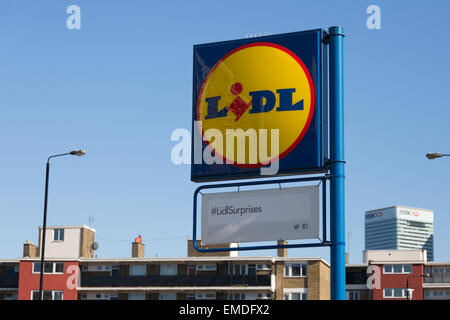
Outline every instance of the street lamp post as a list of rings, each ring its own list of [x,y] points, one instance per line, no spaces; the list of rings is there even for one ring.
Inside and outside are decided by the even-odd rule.
[[[410,278],[419,277],[426,278],[424,277],[428,277],[431,275],[427,273],[425,274],[423,274],[412,276],[407,277],[406,282],[406,286],[407,300],[412,300],[412,294],[410,297],[409,284],[409,280]]]
[[[53,155],[48,158],[46,165],[46,174],[45,191],[44,206],[43,225],[42,230],[41,253],[40,272],[39,295],[39,300],[43,300],[43,282],[44,270],[45,248],[46,233],[47,215],[48,192],[50,161],[51,158],[59,157],[69,155],[82,156],[87,153],[83,150],[75,150],[68,153]]]

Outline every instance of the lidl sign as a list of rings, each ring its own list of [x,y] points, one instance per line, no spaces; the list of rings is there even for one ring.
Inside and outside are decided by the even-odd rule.
[[[326,136],[325,128],[326,114],[321,106],[325,97],[322,77],[326,69],[326,59],[324,49],[322,29],[278,35],[199,45],[194,46],[193,109],[193,131],[191,179],[195,181],[208,181],[243,178],[263,177],[269,175],[279,175],[321,172],[325,170],[325,165],[327,145],[324,141]]]

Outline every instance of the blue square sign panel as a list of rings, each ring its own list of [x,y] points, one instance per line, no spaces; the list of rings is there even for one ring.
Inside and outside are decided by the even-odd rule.
[[[327,154],[327,134],[326,91],[326,50],[323,30],[312,30],[278,35],[197,45],[194,45],[192,144],[191,180],[197,182],[255,178],[311,173],[326,172],[325,165]]]

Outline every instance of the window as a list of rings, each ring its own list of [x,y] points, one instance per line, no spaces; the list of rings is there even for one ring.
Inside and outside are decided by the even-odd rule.
[[[298,264],[295,264],[291,265],[291,276],[301,276],[301,266]]]
[[[241,273],[241,265],[239,264],[232,264],[230,267],[230,273],[233,275],[240,275]],[[244,273],[242,274],[245,274],[245,270],[244,268]],[[245,265],[244,266],[245,268]]]
[[[64,241],[64,229],[54,229],[54,241]]]
[[[392,273],[392,274],[411,273],[412,271],[412,265],[406,264],[397,264],[393,265],[384,265],[384,273],[387,274]]]
[[[170,264],[166,265],[162,264],[160,268],[160,275],[164,275],[171,276],[177,275],[177,265],[175,264]]]
[[[307,300],[307,291],[306,293],[305,289],[298,289],[294,290],[290,289],[293,291],[285,291],[284,296],[284,300]]]
[[[291,299],[288,300],[301,300],[301,293],[291,293]]]
[[[194,293],[189,293],[187,296],[187,300],[195,300],[196,298],[196,294]]]
[[[176,293],[160,293],[159,296],[159,300],[176,300]]]
[[[65,267],[64,269],[65,264],[62,262],[52,263],[54,262],[47,262],[45,263],[44,264],[44,273],[48,274],[55,273],[63,274],[65,271]],[[33,273],[40,273],[41,269],[41,263],[39,262],[34,262],[33,265]]]
[[[384,299],[385,298],[405,298],[407,297],[406,290],[407,289],[401,288],[385,288],[383,292]]]
[[[394,273],[402,273],[402,265],[394,265]]]
[[[52,291],[44,291],[43,294],[43,300],[52,300]]]
[[[352,291],[348,292],[348,300],[360,300],[360,292],[358,291]]]
[[[393,267],[392,265],[384,265],[384,273],[392,273]]]
[[[285,277],[306,277],[307,275],[307,265],[305,264],[286,264],[285,267]]]
[[[63,300],[63,291],[54,291],[53,294],[53,300]]]
[[[228,300],[245,300],[246,298],[246,294],[244,293],[230,293],[228,296]]]
[[[55,273],[64,273],[64,263],[55,263]]]
[[[200,265],[197,265],[197,270],[200,271],[215,271],[217,269],[217,265],[215,264],[204,264]]]
[[[188,293],[187,296],[187,300],[211,300],[216,299],[216,294],[214,293]]]
[[[145,293],[129,293],[128,296],[128,300],[146,300],[146,296]]]
[[[41,269],[41,263],[39,262],[34,262],[33,265],[33,273],[40,273]]]
[[[252,276],[256,276],[256,265],[254,264],[249,264],[247,267],[247,275]]]
[[[197,293],[195,297],[196,300],[211,300],[216,299],[216,294],[214,293]]]
[[[18,294],[16,293],[6,293],[4,296],[4,300],[18,300]]]
[[[393,289],[387,288],[385,288],[384,291],[384,297],[393,297]]]
[[[44,263],[44,273],[53,273],[53,263]]]
[[[43,300],[63,300],[63,291],[55,291],[45,290],[43,293]],[[34,300],[39,300],[39,291],[35,290],[37,291],[32,291],[32,294],[31,299]]]
[[[412,271],[412,266],[410,265],[403,265],[403,273],[411,273]]]
[[[39,291],[32,291],[32,300],[39,300]]]
[[[403,289],[399,288],[395,288],[394,291],[394,297],[399,298],[403,297]]]
[[[146,276],[147,274],[147,266],[145,265],[131,265],[130,268],[130,276]]]

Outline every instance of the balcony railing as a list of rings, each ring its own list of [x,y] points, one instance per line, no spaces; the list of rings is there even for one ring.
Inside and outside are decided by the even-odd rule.
[[[270,276],[242,276],[220,275],[200,275],[190,276],[186,275],[168,276],[98,276],[87,273],[82,273],[81,278],[81,287],[144,287],[186,286],[200,286],[204,287],[213,286],[271,286]]]
[[[8,288],[6,289],[13,288],[18,288],[19,278],[18,274],[14,274],[16,275],[2,276],[0,276],[0,288]]]
[[[425,283],[450,283],[450,275],[448,274],[442,275],[436,274],[432,274],[431,277],[425,277],[424,280]]]

